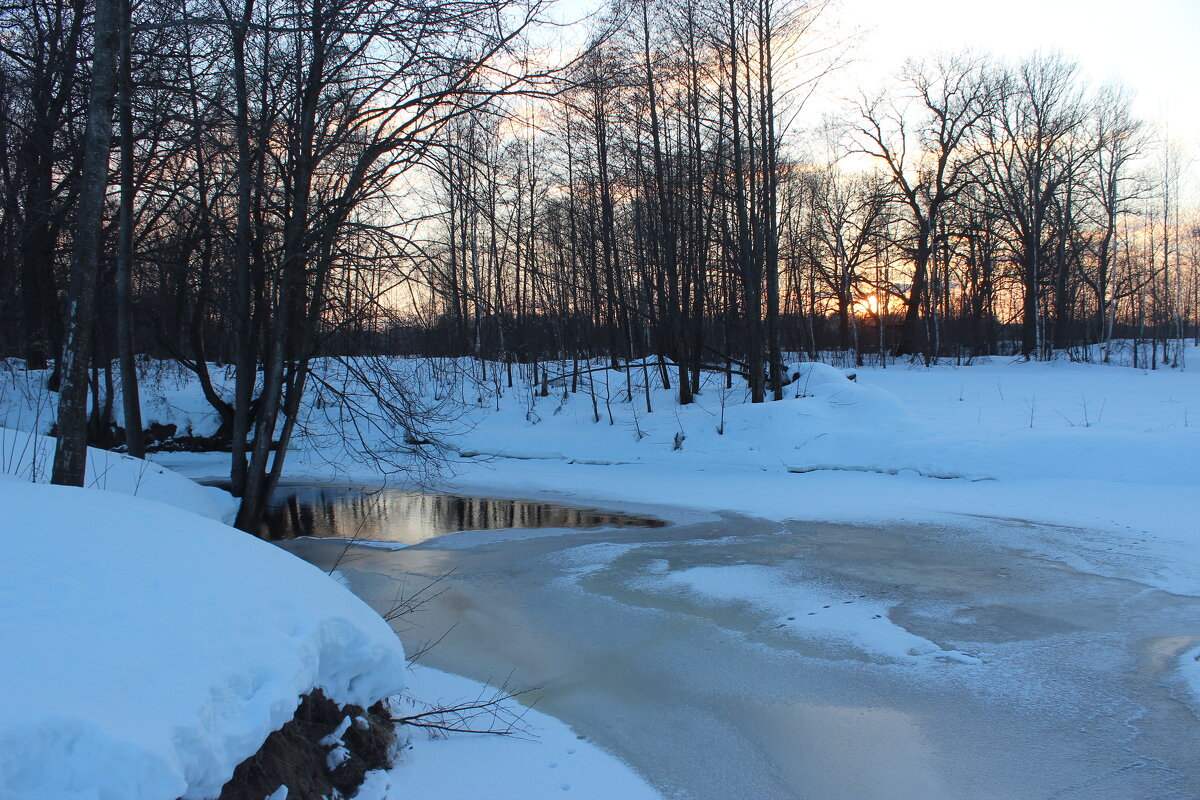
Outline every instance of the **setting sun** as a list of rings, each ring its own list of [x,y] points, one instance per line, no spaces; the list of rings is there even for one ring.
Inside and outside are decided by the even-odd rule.
[[[878,298],[875,294],[871,294],[859,299],[854,306],[855,313],[861,316],[870,315],[876,315],[879,310],[879,302]]]

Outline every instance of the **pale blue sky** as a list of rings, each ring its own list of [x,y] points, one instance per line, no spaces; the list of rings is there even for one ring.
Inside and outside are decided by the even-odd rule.
[[[1185,203],[1200,204],[1200,0],[1003,0],[994,3],[975,0],[835,0],[827,20],[837,24],[840,36],[854,34],[854,61],[824,82],[820,91],[794,121],[798,128],[817,128],[824,115],[846,111],[845,101],[863,89],[870,93],[887,84],[906,59],[971,48],[1014,60],[1038,50],[1059,50],[1080,63],[1082,77],[1094,85],[1116,80],[1133,91],[1135,114],[1152,123],[1179,147]],[[553,14],[561,20],[577,20],[609,0],[558,0]],[[563,30],[563,39],[575,39],[575,25]]]
[[[1003,0],[989,3],[976,0],[836,0],[829,17],[837,20],[843,32],[859,31],[856,61],[825,87],[827,96],[853,94],[855,87],[879,86],[907,57],[928,55],[940,50],[953,51],[968,47],[1016,58],[1038,49],[1058,49],[1079,61],[1086,76],[1095,83],[1117,78],[1137,93],[1137,112],[1146,119],[1167,120],[1171,134],[1192,148],[1200,151],[1200,0]],[[561,20],[578,19],[607,0],[558,0],[554,15]]]
[[[1116,78],[1137,92],[1136,109],[1145,118],[1166,121],[1171,134],[1194,148],[1200,144],[1200,0],[1006,0],[992,4],[970,0],[841,0],[838,15],[846,26],[862,28],[864,37],[858,51],[859,62],[849,69],[847,79],[868,83],[880,80],[907,58],[939,50],[955,50],[968,46],[1015,58],[1035,50],[1056,48],[1078,60],[1089,79],[1097,83]]]

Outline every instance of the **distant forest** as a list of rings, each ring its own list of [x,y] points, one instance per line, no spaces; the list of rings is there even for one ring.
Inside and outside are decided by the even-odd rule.
[[[1069,57],[1051,52],[1008,63],[981,53],[939,54],[908,63],[884,91],[865,87],[817,124],[805,106],[822,83],[838,78],[854,42],[839,37],[835,7],[820,0],[624,0],[562,34],[542,4],[499,0],[29,0],[0,7],[0,354],[44,370],[59,393],[60,483],[81,475],[87,395],[119,382],[131,453],[141,452],[135,353],[175,359],[193,371],[226,424],[235,493],[255,498],[272,487],[315,357],[326,355],[454,355],[512,363],[660,358],[682,404],[690,402],[705,369],[744,379],[754,402],[783,396],[785,354],[837,353],[851,362],[892,357],[969,359],[989,355],[1104,357],[1106,341],[1137,339],[1146,367],[1178,364],[1185,337],[1200,338],[1200,218],[1180,199],[1188,180],[1179,148],[1132,114],[1129,92],[1117,86],[1089,86]],[[212,362],[234,365],[233,394],[222,394],[209,373]],[[92,419],[92,438],[112,421]]]

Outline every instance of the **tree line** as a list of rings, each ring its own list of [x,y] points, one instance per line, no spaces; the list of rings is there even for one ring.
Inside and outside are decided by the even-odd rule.
[[[0,353],[45,370],[60,396],[55,481],[82,483],[84,441],[143,450],[136,354],[175,359],[192,373],[219,417],[242,528],[254,527],[279,476],[318,355],[468,355],[510,365],[559,360],[570,375],[654,357],[662,382],[689,404],[707,369],[745,383],[754,402],[783,397],[785,354],[936,358],[1012,354],[1041,359],[1064,349],[1107,358],[1114,340],[1135,339],[1145,367],[1179,363],[1184,336],[1198,337],[1200,226],[1180,200],[1185,182],[1181,154],[1132,114],[1130,95],[1116,87],[1089,88],[1065,56],[1038,53],[1014,64],[967,52],[910,62],[885,92],[863,93],[818,125],[805,124],[807,102],[848,57],[825,0],[631,0],[615,4],[588,23],[587,40],[552,58],[543,4],[529,0],[27,0],[0,9]],[[230,390],[213,376],[214,363],[233,370]],[[119,395],[125,428],[111,424]]]
[[[420,348],[499,359],[630,359],[662,354],[678,369],[679,401],[687,404],[703,370],[717,368],[746,378],[754,402],[782,394],[781,353],[839,353],[861,365],[866,357],[972,358],[991,354],[1050,359],[1055,352],[1109,359],[1116,340],[1134,340],[1137,366],[1178,365],[1184,336],[1198,336],[1200,220],[1180,202],[1184,176],[1179,150],[1133,114],[1131,94],[1117,86],[1088,87],[1077,65],[1059,53],[1037,53],[1014,63],[968,51],[909,62],[885,92],[864,93],[807,131],[795,125],[813,83],[837,68],[836,42],[816,36],[826,5],[778,0],[646,0],[612,13],[610,33],[595,42],[556,101],[514,131],[466,120],[462,147],[436,170],[438,221],[428,232],[431,259],[422,266],[431,291]]]
[[[222,422],[220,436],[231,450],[231,487],[242,500],[238,526],[253,530],[280,474],[315,355],[329,325],[366,313],[412,254],[392,190],[405,173],[426,159],[452,121],[515,91],[536,95],[540,71],[523,57],[523,37],[541,12],[540,4],[495,0],[238,0],[34,0],[0,7],[0,141],[4,212],[2,224],[3,349],[33,369],[53,367],[49,384],[59,392],[54,482],[83,484],[86,440],[111,444],[114,372],[119,371],[128,451],[142,454],[135,353],[159,353],[191,369]],[[234,370],[233,393],[221,392],[210,371],[217,360]]]

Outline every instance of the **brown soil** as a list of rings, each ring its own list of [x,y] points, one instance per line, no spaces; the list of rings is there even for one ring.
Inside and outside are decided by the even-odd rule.
[[[293,719],[269,736],[259,751],[238,766],[232,778],[223,788],[219,800],[263,800],[281,786],[288,786],[287,800],[319,800],[323,798],[352,796],[361,784],[367,771],[387,767],[395,736],[394,725],[380,702],[367,711],[354,705],[339,706],[318,690],[303,697]],[[353,721],[340,739],[350,754],[336,769],[329,769],[328,758],[331,748],[318,742],[334,731],[348,715]]]

